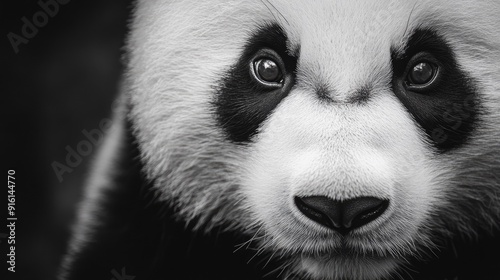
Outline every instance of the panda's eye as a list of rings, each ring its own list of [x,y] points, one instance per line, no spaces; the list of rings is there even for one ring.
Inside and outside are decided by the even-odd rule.
[[[265,86],[272,87],[281,87],[283,84],[284,74],[282,69],[284,69],[283,62],[279,56],[273,51],[269,49],[265,49],[260,51],[254,58],[251,63],[251,71],[255,80],[261,84]]]
[[[282,78],[282,74],[280,69],[278,65],[274,60],[266,58],[262,58],[254,62],[255,71],[259,79],[260,79],[266,82],[276,83],[280,82]]]
[[[436,70],[437,67],[433,64],[429,62],[424,61],[420,62],[419,62],[412,67],[408,75],[408,79],[411,85],[423,85],[427,84],[432,81],[435,75]]]
[[[436,83],[436,79],[438,75],[439,69],[438,63],[432,61],[436,60],[427,54],[419,54],[412,59],[408,65],[406,79],[406,83],[407,87],[411,90],[422,90],[429,89],[429,87]]]

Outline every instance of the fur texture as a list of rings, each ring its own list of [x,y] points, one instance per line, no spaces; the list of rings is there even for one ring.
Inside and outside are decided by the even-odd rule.
[[[464,253],[483,252],[484,247],[468,242],[475,239],[499,249],[500,200],[500,3],[496,1],[277,1],[221,1],[138,1],[127,47],[128,55],[123,110],[116,118],[116,126],[102,150],[97,169],[109,170],[102,175],[95,171],[90,190],[66,265],[68,271],[72,270],[82,254],[92,243],[92,233],[103,229],[99,215],[106,215],[103,201],[115,199],[106,193],[108,189],[139,188],[118,180],[110,152],[123,153],[118,147],[124,143],[127,129],[138,155],[129,160],[137,160],[146,195],[160,210],[159,223],[169,222],[189,225],[185,231],[212,235],[216,230],[232,234],[227,246],[248,252],[257,259],[257,270],[262,270],[253,277],[316,279],[359,279],[370,280],[395,278],[436,279],[492,276],[489,266],[471,262],[469,268],[459,268]],[[268,24],[278,24],[287,36],[286,51],[297,59],[293,87],[260,125],[249,142],[239,143],[230,140],[217,118],[214,100],[256,30]],[[459,127],[470,120],[472,128],[460,134],[461,140],[449,150],[434,145],[415,112],[403,102],[393,86],[395,54],[403,57],[416,30],[431,30],[449,46],[462,82],[474,90],[474,102],[451,103],[441,114],[455,116],[450,122]],[[293,203],[293,197],[315,195],[345,200],[361,196],[374,196],[389,200],[391,204],[381,217],[345,236],[322,226],[304,216]],[[166,235],[179,232],[165,226]],[[183,275],[175,279],[199,279]],[[168,252],[166,245],[156,250]]]

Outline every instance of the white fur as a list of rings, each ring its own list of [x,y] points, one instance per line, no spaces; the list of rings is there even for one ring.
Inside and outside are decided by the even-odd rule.
[[[446,224],[457,228],[443,228],[443,232],[458,230],[467,234],[474,234],[466,218],[458,217],[457,208],[447,202],[450,198],[463,195],[462,201],[488,199],[490,206],[480,210],[486,226],[496,226],[500,214],[499,179],[500,154],[500,36],[499,1],[284,1],[222,1],[139,1],[128,47],[129,54],[128,77],[131,112],[148,176],[155,181],[162,200],[176,201],[182,211],[180,215],[188,220],[199,218],[199,226],[207,229],[226,222],[228,228],[239,228],[262,238],[258,247],[290,258],[289,272],[305,273],[312,279],[340,279],[345,276],[370,280],[385,276],[404,262],[403,255],[417,254],[418,246],[434,246],[428,228]],[[390,46],[402,49],[412,30],[419,27],[433,27],[450,43],[462,68],[477,80],[484,103],[485,122],[464,147],[444,155],[435,154],[421,130],[390,89],[391,71]],[[221,75],[235,63],[250,33],[259,25],[278,20],[289,37],[290,50],[300,45],[300,56],[297,73],[297,85],[263,124],[253,144],[242,146],[229,143],[216,123],[210,103]],[[355,231],[345,239],[349,246],[363,253],[356,260],[330,254],[339,247],[340,236],[307,219],[294,207],[292,198],[297,195],[326,195],[340,200],[360,196],[375,196],[390,199],[390,207],[379,219]],[[368,104],[351,104],[347,102],[357,89],[367,84],[372,87]],[[329,87],[335,103],[320,103],[313,91],[319,84]],[[458,188],[458,184],[474,186],[470,189]]]

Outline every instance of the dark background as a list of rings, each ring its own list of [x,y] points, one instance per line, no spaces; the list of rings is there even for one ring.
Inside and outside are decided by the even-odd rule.
[[[74,0],[59,6],[59,11],[48,17],[47,21],[26,44],[20,44],[17,55],[7,37],[10,32],[22,36],[23,16],[33,23],[33,16],[44,9],[35,1],[0,1],[1,38],[0,63],[1,67],[2,119],[2,171],[5,175],[10,168],[16,171],[16,269],[16,273],[7,273],[6,255],[8,251],[6,233],[7,188],[3,187],[0,222],[0,240],[1,279],[32,279],[43,280],[54,279],[68,240],[77,205],[81,197],[84,178],[88,171],[93,155],[83,156],[81,162],[69,172],[62,174],[62,182],[58,178],[52,166],[55,161],[65,165],[69,149],[76,150],[79,144],[88,139],[81,131],[99,129],[99,123],[110,115],[111,103],[118,90],[118,82],[123,68],[121,60],[132,0],[86,1]]]

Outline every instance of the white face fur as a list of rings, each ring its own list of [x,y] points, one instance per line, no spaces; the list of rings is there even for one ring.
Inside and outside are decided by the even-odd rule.
[[[296,273],[312,279],[376,279],[387,276],[424,248],[433,248],[435,234],[447,235],[454,232],[473,234],[477,226],[492,227],[500,217],[499,176],[491,174],[499,171],[500,135],[500,1],[294,1],[149,1],[138,1],[128,46],[129,56],[127,81],[133,121],[148,176],[154,180],[162,199],[175,202],[185,220],[197,219],[200,228],[207,230],[216,225],[245,232],[256,239],[251,244],[286,260],[284,275]],[[296,60],[293,72],[283,73],[283,80],[275,88],[291,86],[249,136],[243,140],[230,135],[237,125],[220,115],[232,103],[220,101],[230,75],[258,32],[269,25],[280,26],[286,38],[286,54]],[[298,207],[295,197],[327,197],[336,201],[346,201],[361,197],[373,197],[387,202],[387,208],[375,219],[344,234],[308,217]],[[435,61],[441,80],[459,77],[455,84],[472,84],[468,93],[437,93],[439,84],[424,91],[401,91],[397,86],[399,74],[405,80],[408,67],[414,54],[406,54],[413,34],[419,30],[428,31],[445,43],[448,49],[440,46],[423,61]],[[427,107],[456,96],[456,107],[449,112],[438,109],[440,116],[418,118]],[[463,129],[449,135],[455,142],[445,141],[432,125],[432,118],[444,118],[446,125]],[[251,81],[255,61],[251,60],[244,72]],[[441,60],[444,51],[453,52],[453,63]],[[240,94],[270,95],[275,91],[253,92],[247,90]],[[462,76],[445,75],[455,70],[459,68]],[[398,60],[403,64],[403,74],[394,65]],[[471,127],[460,127],[474,117]],[[474,107],[467,107],[473,94]]]

